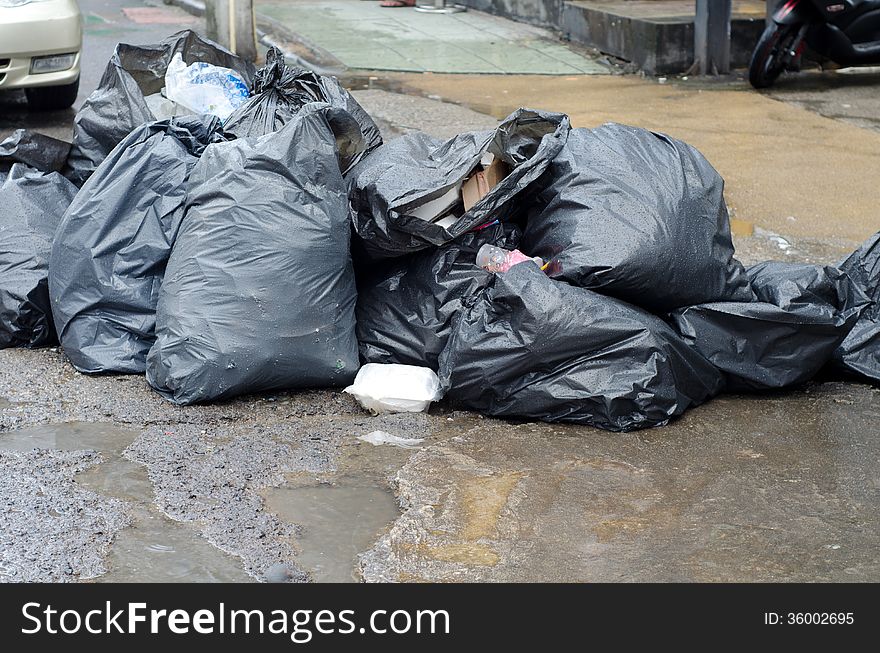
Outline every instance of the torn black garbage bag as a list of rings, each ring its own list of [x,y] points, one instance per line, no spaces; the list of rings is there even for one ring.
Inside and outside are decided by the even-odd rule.
[[[251,87],[255,66],[211,41],[202,38],[192,31],[187,30],[176,33],[157,44],[149,45],[118,44],[107,66],[98,87],[84,103],[74,120],[73,142],[66,170],[66,175],[78,185],[82,185],[114,147],[134,129],[142,124],[157,120],[144,97],[160,93],[165,83],[165,73],[174,55],[180,53],[185,63],[190,64],[199,61],[236,70]]]
[[[494,131],[468,132],[443,142],[421,133],[408,134],[393,140],[368,155],[348,176],[353,225],[368,254],[375,259],[395,257],[445,244],[464,233],[497,220],[506,221],[522,215],[526,197],[565,143],[570,128],[568,116],[522,108],[507,117]],[[414,214],[429,202],[458,191],[459,186],[475,169],[486,151],[509,167],[509,173],[467,212],[460,204],[442,222],[431,222]]]
[[[726,374],[729,391],[747,391],[781,388],[809,381],[828,361],[853,327],[869,301],[847,275],[834,267],[770,261],[750,267],[747,272],[758,301],[711,303],[684,308],[671,315],[672,322],[686,342]]]
[[[834,363],[848,371],[856,373],[876,381],[880,381],[880,233],[877,233],[860,246],[855,252],[841,262],[838,267],[848,275],[859,289],[871,300],[852,329],[834,354]]]
[[[286,66],[283,53],[277,48],[271,47],[266,56],[266,65],[256,73],[252,97],[233,114],[225,123],[226,132],[239,138],[260,136],[278,131],[305,105],[314,102],[326,103],[345,111],[356,121],[360,134],[354,140],[335,128],[343,173],[347,171],[368,153],[382,144],[381,134],[374,121],[348,91],[342,87],[336,78],[323,76],[308,70]]]
[[[19,163],[12,166],[8,176],[0,187],[0,348],[15,346],[33,347],[52,344],[55,340],[47,283],[49,255],[56,230],[64,212],[76,193],[76,187],[57,172],[44,173]]]
[[[721,177],[695,148],[664,135],[637,128],[610,123],[595,129],[573,129],[560,155],[552,162],[548,175],[551,180],[536,199],[523,236],[523,250],[550,262],[550,276],[625,300],[657,312],[712,301],[750,301],[752,297],[743,266],[735,259]]]
[[[52,252],[49,279],[55,321],[65,353],[78,371],[89,373],[144,373],[146,356],[154,339],[156,303],[166,264],[183,216],[189,175],[207,145],[224,138],[218,117],[188,116],[145,124],[131,133],[109,155],[81,189],[62,220]]]
[[[664,424],[722,390],[721,372],[685,344],[663,320],[628,303],[550,279],[532,263],[522,263],[495,277],[491,284],[472,299],[469,307],[460,313],[447,346],[440,357],[440,379],[453,404],[494,416],[587,424],[613,431],[626,431]]]
[[[42,172],[58,171],[62,169],[66,161],[71,147],[70,143],[38,133],[23,129],[18,129],[0,143],[0,171],[7,171],[14,163],[23,163]]]
[[[487,285],[494,275],[475,265],[476,253],[484,243],[514,250],[518,243],[520,231],[515,225],[498,224],[478,232],[467,233],[441,248],[420,252],[386,264],[360,284],[357,309],[357,325],[361,356],[367,363],[395,363],[438,368],[438,356],[446,345],[454,317],[461,307],[463,300]]]
[[[194,171],[186,214],[166,270],[157,311],[156,341],[147,358],[147,382],[174,403],[187,404],[273,389],[344,385],[352,380],[359,366],[355,326],[356,289],[349,247],[350,236],[345,185],[337,162],[336,139],[327,116],[330,106],[313,104],[303,110],[279,132],[254,139],[240,139],[208,147]]]

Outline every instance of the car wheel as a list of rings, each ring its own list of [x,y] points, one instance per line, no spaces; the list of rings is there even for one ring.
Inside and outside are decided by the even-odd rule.
[[[78,94],[79,86],[79,78],[76,81],[70,84],[62,86],[29,88],[25,90],[29,107],[34,110],[39,111],[46,111],[67,109],[72,106],[75,101]]]

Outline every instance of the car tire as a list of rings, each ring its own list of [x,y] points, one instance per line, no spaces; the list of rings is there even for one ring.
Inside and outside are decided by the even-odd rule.
[[[79,86],[79,78],[71,84],[61,86],[29,88],[24,90],[28,101],[29,108],[36,111],[49,111],[66,109],[72,106],[75,101],[78,94]]]

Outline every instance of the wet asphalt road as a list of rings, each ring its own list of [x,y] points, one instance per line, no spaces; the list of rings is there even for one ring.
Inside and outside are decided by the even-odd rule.
[[[142,377],[88,377],[75,373],[58,350],[0,350],[0,580],[59,581],[243,581],[262,578],[280,563],[288,580],[449,581],[571,581],[880,580],[876,543],[880,533],[880,389],[858,383],[824,382],[782,393],[717,398],[666,427],[630,434],[609,434],[592,428],[498,421],[435,406],[429,415],[369,417],[348,396],[334,390],[262,395],[209,406],[177,408],[150,391]],[[86,19],[86,59],[79,103],[96,84],[116,41],[152,42],[178,29],[180,24],[137,24],[120,12],[138,2],[80,0]],[[16,95],[0,97],[0,136],[21,125],[61,137],[68,136],[73,112],[29,115]],[[436,131],[485,127],[487,116],[417,98],[409,110],[415,117],[437,112]],[[406,130],[399,99],[378,90],[358,96],[369,111]],[[361,443],[356,437],[380,428],[402,438],[426,438],[421,449],[407,450]],[[774,239],[753,237],[738,243],[741,257],[749,263],[783,253]],[[839,251],[797,244],[783,251],[788,260],[831,261]]]

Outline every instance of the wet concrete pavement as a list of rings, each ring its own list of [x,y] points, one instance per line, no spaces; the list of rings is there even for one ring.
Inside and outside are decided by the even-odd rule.
[[[611,434],[587,427],[505,422],[435,407],[431,414],[369,417],[346,395],[331,390],[245,398],[220,405],[178,408],[152,393],[140,377],[85,377],[72,370],[58,351],[0,351],[0,455],[3,464],[0,577],[9,580],[260,580],[273,565],[285,564],[293,580],[442,581],[456,580],[709,581],[880,580],[875,544],[880,533],[880,442],[877,438],[880,388],[831,381],[784,393],[720,397],[668,426],[630,434]],[[367,444],[356,437],[376,429],[426,441],[416,450]]]
[[[611,434],[585,427],[503,422],[435,406],[430,414],[370,417],[347,395],[331,390],[263,395],[207,406],[177,408],[149,390],[143,377],[88,377],[75,373],[58,350],[0,350],[0,580],[105,581],[261,581],[281,564],[289,581],[464,581],[880,580],[876,543],[880,529],[880,389],[856,383],[826,382],[785,393],[717,398],[666,427],[630,434]],[[516,78],[488,104],[479,79],[459,78],[457,91],[450,82],[422,77],[419,84],[404,79],[382,80],[356,95],[390,136],[421,127],[441,136],[494,123],[493,115],[419,96],[438,95],[497,115],[543,89],[540,77],[526,95],[526,81]],[[687,120],[692,102],[706,109],[697,89],[649,91],[611,84],[588,106],[580,94],[551,93],[553,108],[570,109],[578,122],[609,117],[652,125],[666,121],[708,143],[736,142],[737,126],[722,134]],[[747,264],[768,258],[830,262],[846,251],[868,222],[837,237],[816,229],[759,228],[748,211],[738,211],[738,252]],[[87,48],[96,55],[87,65],[94,85],[117,39],[155,41],[179,26],[127,24],[119,8],[139,3],[81,1],[82,9],[114,22],[87,28]],[[73,116],[34,116],[0,113],[0,135],[22,122],[60,136]],[[402,438],[425,438],[415,450],[367,444],[356,438],[378,428]],[[830,193],[802,189],[790,206],[796,220]],[[874,133],[844,124],[847,143],[865,140],[855,154],[866,158]],[[830,152],[838,123],[813,115]],[[736,92],[725,91],[754,120],[767,98],[738,102]],[[382,89],[409,87],[417,96],[404,98]],[[845,203],[856,214],[864,205]],[[863,163],[878,172],[874,158]]]

